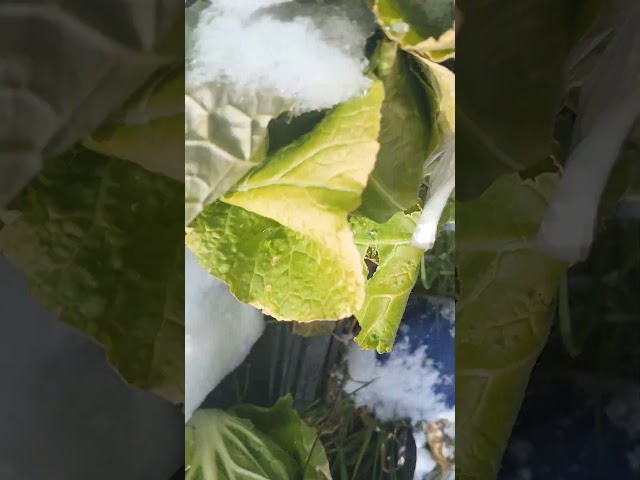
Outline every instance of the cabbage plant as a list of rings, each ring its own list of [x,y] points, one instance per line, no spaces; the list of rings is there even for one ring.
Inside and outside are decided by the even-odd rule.
[[[362,328],[356,340],[362,348],[390,352],[409,294],[417,280],[424,253],[431,248],[444,223],[451,221],[455,168],[454,73],[441,63],[454,57],[454,3],[444,1],[425,8],[413,2],[304,2],[266,0],[251,2],[200,1],[187,9],[186,159],[185,198],[186,244],[210,273],[228,284],[234,296],[279,321],[308,322],[356,317]],[[283,49],[262,47],[266,31],[274,31],[269,40]],[[376,273],[369,279],[365,261],[377,264]],[[335,25],[345,25],[337,34]]]
[[[296,322],[297,332],[315,322],[355,317],[361,329],[355,340],[361,349],[391,352],[410,295],[422,271],[429,268],[424,259],[453,217],[455,173],[455,75],[449,67],[455,56],[454,9],[452,0],[432,2],[425,7],[419,1],[373,1],[199,0],[188,5],[186,18],[185,165],[185,244],[208,274],[225,283],[236,300],[277,321]],[[331,478],[323,451],[323,470],[314,469],[313,455],[307,452],[303,474],[279,450],[269,446],[274,436],[261,437],[231,411],[197,409],[186,425],[188,454],[186,473],[190,479],[213,474],[229,479],[246,472],[248,478]],[[187,362],[187,376],[204,380],[199,389],[214,389],[220,380],[190,370],[212,371],[210,366]],[[223,452],[226,445],[250,442],[252,447],[239,452]],[[190,388],[186,391],[187,404],[201,402],[201,394]],[[232,356],[239,342],[229,337],[224,348]],[[227,330],[219,320],[215,327],[222,338]],[[208,359],[206,349],[193,355]],[[252,329],[247,320],[236,328]]]
[[[638,158],[626,151],[624,142],[637,119],[637,41],[637,9],[621,10],[626,2],[564,2],[542,1],[476,3],[459,1],[457,5],[465,19],[457,40],[466,49],[456,67],[464,73],[457,82],[459,101],[456,110],[459,173],[456,179],[456,213],[460,224],[456,232],[456,252],[460,289],[456,323],[456,388],[459,418],[456,434],[456,479],[492,480],[498,477],[502,457],[522,402],[531,372],[548,340],[553,320],[563,312],[563,285],[568,266],[585,258],[606,209],[635,186],[631,166]],[[512,22],[516,15],[527,21]],[[567,121],[567,110],[575,120]]]

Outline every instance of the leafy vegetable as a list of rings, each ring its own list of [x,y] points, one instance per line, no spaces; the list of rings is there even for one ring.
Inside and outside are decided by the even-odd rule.
[[[570,20],[575,12],[569,6],[571,0],[525,0],[521,2],[495,0],[490,2],[458,2],[457,6],[464,12],[465,23],[456,41],[471,53],[457,58],[456,71],[462,73],[456,83],[458,102],[456,108],[456,143],[460,150],[458,170],[465,173],[457,178],[456,195],[459,200],[473,199],[483,191],[500,175],[529,168],[548,158],[553,146],[553,127],[564,91],[564,64],[568,54],[571,39]]]
[[[197,2],[187,10],[187,51],[185,243],[208,272],[227,284],[235,298],[278,320],[292,321],[295,335],[332,334],[336,320],[356,316],[362,330],[356,339],[360,348],[390,352],[411,291],[421,270],[430,287],[441,288],[438,271],[423,273],[427,267],[451,269],[452,242],[448,238],[436,262],[426,262],[424,249],[411,244],[426,198],[429,234],[436,238],[453,215],[455,76],[438,62],[454,57],[454,2],[442,0],[425,8],[420,2],[389,0],[363,2],[346,0],[328,2],[263,0],[251,2]],[[308,454],[317,440],[313,432],[299,432],[289,400],[287,408],[262,410],[249,406],[235,407],[227,412],[201,411],[187,425],[187,479],[214,474],[218,477],[331,479],[331,473],[324,452]],[[378,263],[375,273],[367,280],[369,263]],[[374,14],[383,30],[374,32]],[[294,468],[308,462],[304,474]],[[246,445],[239,454],[235,450],[241,443]],[[374,463],[385,468],[387,459]]]
[[[195,412],[185,429],[185,480],[194,480],[203,478],[219,478],[223,480],[249,479],[258,480],[269,480],[277,478],[293,478],[295,466],[290,455],[258,430],[248,421],[221,410],[213,409],[202,409]]]
[[[25,272],[35,295],[49,308],[58,313],[60,320],[82,331],[104,345],[110,361],[128,381],[140,387],[152,390],[175,402],[182,402],[184,383],[184,256],[180,231],[174,227],[182,217],[182,183],[154,174],[128,162],[80,149],[50,161],[42,172],[9,207],[19,212],[18,217],[0,230],[0,252]]]
[[[423,251],[410,245],[410,239],[416,225],[420,213],[416,212],[410,215],[399,213],[393,216],[389,222],[381,225],[363,218],[353,218],[351,222],[357,244],[362,255],[372,259],[378,264],[376,271],[367,282],[365,303],[355,315],[362,329],[355,340],[362,349],[376,349],[380,354],[391,351],[409,296],[417,280],[419,266]]]
[[[457,203],[457,222],[456,253],[461,295],[456,310],[456,382],[457,412],[464,422],[458,422],[456,434],[457,470],[456,479],[492,479],[496,477],[500,461],[523,397],[530,373],[547,339],[550,325],[546,314],[567,266],[534,251],[536,232],[557,181],[556,174],[542,174],[534,180],[522,181],[517,174],[499,177],[476,201]]]
[[[439,0],[426,2],[417,0],[367,0],[383,29],[388,36],[399,43],[407,50],[429,59],[440,62],[455,56],[454,5],[454,0]]]
[[[382,115],[379,138],[380,148],[374,170],[370,176],[362,198],[362,205],[358,212],[381,224],[389,220],[395,213],[404,211],[418,204],[418,191],[422,183],[422,173],[424,161],[434,148],[434,141],[438,137],[433,135],[435,114],[431,114],[421,82],[410,68],[412,60],[410,56],[401,50],[396,43],[383,39],[378,48],[378,74],[384,83],[385,91],[385,100],[382,106]]]
[[[281,398],[273,407],[267,409],[248,405],[239,405],[227,412],[213,409],[198,410],[185,428],[185,479],[209,478],[266,480],[299,478],[305,480],[320,480],[331,479],[327,458],[321,444],[315,442],[315,433],[299,417],[292,407],[293,400],[289,396]]]
[[[362,260],[355,246],[346,215],[358,207],[367,178],[373,168],[378,148],[377,141],[383,92],[382,85],[376,81],[366,95],[342,104],[327,115],[311,133],[277,152],[247,178],[236,186],[235,191],[218,203],[207,208],[196,221],[186,240],[203,265],[230,285],[233,293],[242,301],[252,304],[278,319],[305,321],[347,318],[360,308],[364,299],[364,278]]]
[[[185,221],[187,225],[207,206],[229,191],[242,177],[264,160],[267,149],[267,128],[269,121],[288,110],[290,105],[281,98],[271,93],[263,93],[243,92],[231,86],[216,84],[209,84],[190,89],[185,96]]]
[[[331,479],[327,458],[321,443],[316,441],[316,432],[304,422],[293,408],[293,398],[288,395],[281,398],[270,408],[264,408],[243,404],[237,405],[232,408],[232,412],[242,418],[250,420],[256,427],[292,455],[298,465],[303,467],[304,471],[302,476],[303,480],[318,480]]]
[[[451,71],[436,63],[420,58],[419,63],[422,74],[425,80],[425,89],[431,93],[430,97],[435,104],[432,108],[436,113],[435,118],[437,125],[439,144],[436,149],[425,162],[424,169],[428,176],[428,188],[426,201],[419,222],[412,238],[413,245],[424,250],[430,250],[435,242],[440,219],[449,200],[452,196],[455,188],[455,76]]]

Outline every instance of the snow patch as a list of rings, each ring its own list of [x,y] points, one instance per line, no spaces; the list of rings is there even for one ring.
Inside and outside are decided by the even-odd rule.
[[[424,429],[417,428],[413,433],[416,444],[416,464],[414,474],[414,480],[422,480],[435,469],[437,465],[432,456],[426,448],[427,442],[426,435]]]
[[[365,92],[372,82],[363,73],[368,65],[364,52],[366,40],[375,30],[375,19],[363,2],[343,1],[334,4],[300,3],[283,0],[243,0],[231,1],[215,0],[202,13],[193,35],[194,43],[187,79],[188,86],[210,82],[223,82],[253,91],[268,90],[294,102],[294,113],[330,108]]]
[[[185,279],[187,287],[185,291],[185,423],[189,420],[195,410],[212,390],[247,357],[253,345],[263,333],[265,326],[262,313],[258,310],[237,300],[224,282],[209,274],[198,262],[194,253],[185,247]]]
[[[377,418],[383,421],[407,419],[414,425],[413,433],[417,448],[416,452],[417,458],[414,480],[422,480],[438,466],[426,446],[427,442],[424,424],[442,419],[447,420],[449,423],[444,433],[455,441],[455,407],[451,408],[447,406],[445,396],[437,391],[436,387],[452,381],[450,377],[439,372],[437,363],[428,357],[426,345],[412,350],[407,330],[401,328],[399,334],[392,354],[384,363],[377,360],[376,351],[360,349],[355,342],[350,344],[347,359],[350,380],[345,383],[344,391],[351,395],[357,407],[366,407],[375,414]],[[454,325],[455,319],[454,302],[446,302],[441,308],[442,315]],[[454,456],[453,450],[446,449],[445,454]]]
[[[356,406],[366,406],[382,421],[398,419],[409,419],[414,423],[423,421],[429,422],[441,419],[453,420],[455,416],[454,411],[446,406],[444,395],[436,392],[434,387],[447,383],[451,380],[440,373],[434,361],[428,357],[424,345],[411,352],[409,338],[405,336],[402,339],[398,338],[394,347],[394,354],[384,363],[377,361],[375,350],[361,350],[355,342],[350,345],[348,355],[348,365],[350,377],[344,388],[345,392],[353,396]],[[372,383],[364,387],[368,382]]]

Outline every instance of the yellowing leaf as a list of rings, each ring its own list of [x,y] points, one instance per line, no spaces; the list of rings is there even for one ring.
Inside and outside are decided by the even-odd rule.
[[[380,111],[384,96],[381,82],[375,81],[368,92],[335,108],[309,133],[290,145],[279,150],[236,187],[233,193],[205,209],[195,221],[186,241],[201,263],[214,275],[226,282],[239,300],[251,304],[277,319],[298,321],[337,320],[351,316],[363,305],[365,293],[365,281],[362,258],[357,249],[346,216],[358,207],[367,180],[374,166],[379,146],[377,140],[380,127]]]

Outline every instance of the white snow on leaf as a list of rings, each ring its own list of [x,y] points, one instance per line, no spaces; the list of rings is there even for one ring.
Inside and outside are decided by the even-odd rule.
[[[186,82],[191,86],[209,82],[225,82],[251,91],[274,90],[285,99],[295,101],[294,111],[298,113],[329,108],[363,93],[370,86],[370,80],[363,74],[368,64],[364,51],[366,40],[375,31],[375,19],[363,2],[344,1],[329,5],[312,3],[305,4],[279,0],[239,0],[235,1],[216,0],[201,13],[199,23],[193,35],[193,49]]]
[[[195,410],[212,390],[247,357],[253,345],[263,333],[265,325],[260,311],[239,301],[233,296],[225,283],[208,273],[197,261],[195,254],[185,247],[185,330],[185,424],[189,419]]]

